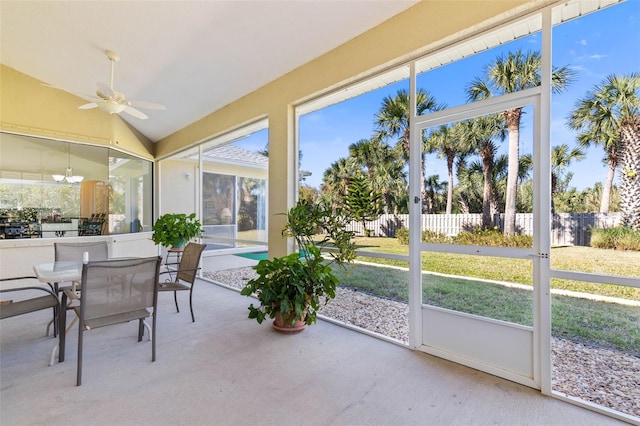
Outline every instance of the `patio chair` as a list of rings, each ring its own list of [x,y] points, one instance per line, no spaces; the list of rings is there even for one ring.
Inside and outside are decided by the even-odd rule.
[[[0,289],[2,296],[2,301],[0,307],[0,319],[8,318],[34,312],[45,309],[52,308],[54,318],[58,318],[59,301],[57,295],[51,290],[45,287],[39,286],[28,286],[24,287],[19,287]],[[23,277],[4,278],[0,279],[1,282],[15,281],[20,280],[38,280],[33,276],[21,276]],[[47,326],[47,336],[49,331]]]
[[[195,322],[195,318],[192,304],[193,290],[197,272],[200,268],[199,266],[201,255],[206,246],[205,244],[189,243],[185,248],[179,263],[178,270],[170,269],[160,274],[169,274],[170,278],[165,281],[159,283],[159,292],[173,291],[174,295],[174,301],[176,306],[177,312],[180,312],[177,299],[177,291],[189,291],[189,300],[192,322]],[[173,274],[177,274],[175,280],[171,279]]]
[[[83,256],[86,251],[89,257],[89,261],[100,261],[108,259],[108,245],[106,241],[92,241],[88,242],[79,242],[75,243],[55,242],[54,245],[55,262],[64,261],[83,261]],[[69,286],[64,287],[60,287],[56,290],[59,292],[69,288]]]
[[[75,243],[57,242],[54,243],[54,258],[56,262],[65,261],[83,261],[83,256],[86,251],[90,261],[108,260],[108,245],[106,241],[90,241],[88,242],[73,242]],[[80,283],[76,282],[71,285],[61,286],[57,283],[49,283],[52,289],[57,293],[70,289],[74,286],[76,290],[80,290]],[[54,327],[54,333],[58,333],[57,324],[54,317],[55,326]]]
[[[72,243],[58,242],[54,243],[55,261],[83,261],[83,252],[88,252],[90,261],[103,260],[108,260],[108,246],[106,241],[91,241],[89,242],[80,242]]]
[[[161,257],[155,257],[130,259],[117,259],[89,262],[83,265],[79,305],[71,307],[79,321],[78,334],[77,387],[82,384],[82,373],[84,333],[93,329],[138,320],[138,341],[142,340],[145,327],[149,328],[144,319],[152,315],[152,324],[149,337],[152,343],[152,363],[156,358],[156,329],[158,282]],[[63,292],[63,303],[68,298],[78,298],[77,294],[68,289]],[[60,350],[63,355],[65,338],[60,338]],[[61,324],[66,320],[66,310],[62,309]],[[61,329],[61,336],[66,332]]]

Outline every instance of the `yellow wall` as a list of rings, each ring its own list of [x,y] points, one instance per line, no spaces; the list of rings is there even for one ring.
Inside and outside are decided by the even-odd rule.
[[[87,101],[63,91],[43,86],[41,82],[0,63],[0,130],[34,136],[107,146],[149,159],[154,158],[155,145],[129,125],[117,115],[110,115],[98,109],[88,110],[78,110],[77,107]]]

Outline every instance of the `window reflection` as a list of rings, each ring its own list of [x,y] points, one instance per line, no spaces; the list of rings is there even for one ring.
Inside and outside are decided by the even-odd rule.
[[[108,148],[63,142],[3,133],[0,134],[0,239],[69,237],[139,232],[151,226],[152,163]],[[82,176],[83,180],[58,178],[67,175]]]

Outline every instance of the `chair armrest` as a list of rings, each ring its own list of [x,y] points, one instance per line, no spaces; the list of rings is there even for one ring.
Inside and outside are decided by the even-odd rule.
[[[2,309],[0,309],[0,318],[4,319],[49,308],[59,309],[59,301],[56,294],[49,288],[42,286],[23,286],[4,289],[0,289],[0,293],[8,294],[11,293],[17,293],[32,292],[29,296],[25,295],[17,300],[8,300],[3,303]],[[0,281],[10,281],[24,279],[37,279],[34,277],[15,277],[13,278],[0,279]],[[45,293],[45,295],[33,297],[34,291],[40,291]]]
[[[31,286],[28,286],[24,287],[19,287],[8,289],[0,289],[0,293],[15,292],[20,291],[31,290],[35,290],[42,291],[52,296],[57,299],[57,297],[54,292],[49,289],[50,288],[42,287]]]
[[[174,274],[178,272],[197,271],[203,268],[199,267],[197,268],[183,269],[179,269],[163,271],[160,272],[159,275],[168,274]]]
[[[43,286],[25,286],[15,287],[4,289],[0,289],[0,293],[17,292],[19,291],[32,290],[42,291],[56,298],[57,300],[57,296],[49,287]],[[4,282],[21,280],[28,279],[39,280],[34,276],[20,276],[22,277],[0,278],[0,282]]]

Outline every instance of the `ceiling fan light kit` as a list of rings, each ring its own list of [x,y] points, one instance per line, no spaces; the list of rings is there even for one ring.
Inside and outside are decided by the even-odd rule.
[[[100,101],[96,102],[98,107],[102,110],[111,114],[123,112],[125,108],[125,105],[120,104],[114,101],[108,100],[104,100],[106,101]]]

